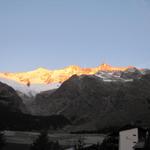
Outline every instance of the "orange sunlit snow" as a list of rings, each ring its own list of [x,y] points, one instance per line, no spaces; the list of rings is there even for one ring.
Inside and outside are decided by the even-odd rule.
[[[10,79],[16,81],[20,83],[27,84],[46,84],[59,82],[63,82],[69,78],[73,75],[75,74],[77,75],[81,75],[85,74],[86,75],[90,75],[94,74],[99,71],[123,71],[132,67],[113,67],[107,64],[103,64],[99,66],[94,68],[82,68],[78,66],[72,65],[62,69],[56,70],[50,70],[43,68],[39,68],[33,71],[28,72],[16,73],[0,73],[0,77]]]

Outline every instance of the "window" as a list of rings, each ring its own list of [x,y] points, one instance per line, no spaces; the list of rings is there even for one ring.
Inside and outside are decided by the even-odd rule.
[[[138,142],[135,141],[132,143],[136,144]]]
[[[133,134],[133,136],[138,136],[135,134]]]

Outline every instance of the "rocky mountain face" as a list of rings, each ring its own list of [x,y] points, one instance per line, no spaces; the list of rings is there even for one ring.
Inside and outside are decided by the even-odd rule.
[[[94,68],[82,68],[75,66],[71,66],[64,69],[51,72],[42,68],[32,72],[15,74],[3,74],[2,78],[0,78],[3,82],[15,87],[15,90],[9,86],[0,82],[0,110],[15,112],[15,111],[20,112],[29,113],[33,115],[39,116],[62,115],[69,119],[72,124],[69,129],[72,130],[94,130],[112,127],[121,126],[131,123],[139,123],[143,125],[150,125],[150,79],[150,71],[147,69],[138,69],[134,67],[127,67],[123,68],[117,67],[112,67],[106,64],[102,64],[101,66]],[[24,84],[22,79],[27,76],[28,83]],[[32,84],[34,83],[43,83],[41,84]],[[45,82],[48,78],[49,82]],[[61,83],[54,83],[57,82],[63,82]],[[50,80],[53,78],[55,80]],[[6,78],[9,77],[9,80]],[[46,75],[45,73],[49,73]]]
[[[53,92],[49,92],[38,94],[34,103],[34,114],[50,115],[55,114],[62,114],[71,120],[73,124],[73,130],[100,129],[108,127],[125,125],[129,123],[136,122],[143,124],[143,125],[150,124],[150,75],[142,75],[139,79],[139,75],[132,81],[127,81],[107,82],[103,81],[101,77],[85,75],[80,76],[74,75],[68,80],[64,82],[60,88]],[[125,77],[124,72],[123,75],[121,76]]]
[[[11,87],[5,84],[0,82],[0,109],[1,113],[2,111],[19,112],[25,112],[23,113],[27,112],[25,106],[22,102],[22,100],[18,95],[16,91]]]
[[[141,78],[141,76],[145,73],[141,71],[134,67],[132,68],[130,68],[126,70],[123,72],[122,73],[120,77],[126,79],[132,79]],[[146,74],[147,74],[147,73],[146,72]]]

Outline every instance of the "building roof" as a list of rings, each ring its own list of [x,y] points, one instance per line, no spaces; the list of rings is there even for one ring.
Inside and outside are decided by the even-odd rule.
[[[123,130],[123,127],[121,131],[120,129],[120,132],[123,132],[128,130],[139,129],[137,130],[145,132],[148,131],[144,128],[140,127],[129,127],[125,128]]]

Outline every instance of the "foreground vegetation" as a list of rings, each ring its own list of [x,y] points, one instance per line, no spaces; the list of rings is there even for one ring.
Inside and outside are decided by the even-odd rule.
[[[46,129],[51,129],[53,130],[60,129],[69,124],[70,124],[69,120],[62,115],[43,116],[33,116],[28,114],[24,114],[17,112],[9,112],[9,110],[5,111],[0,110],[0,130],[5,130],[22,131],[36,131],[34,130],[40,131]]]

